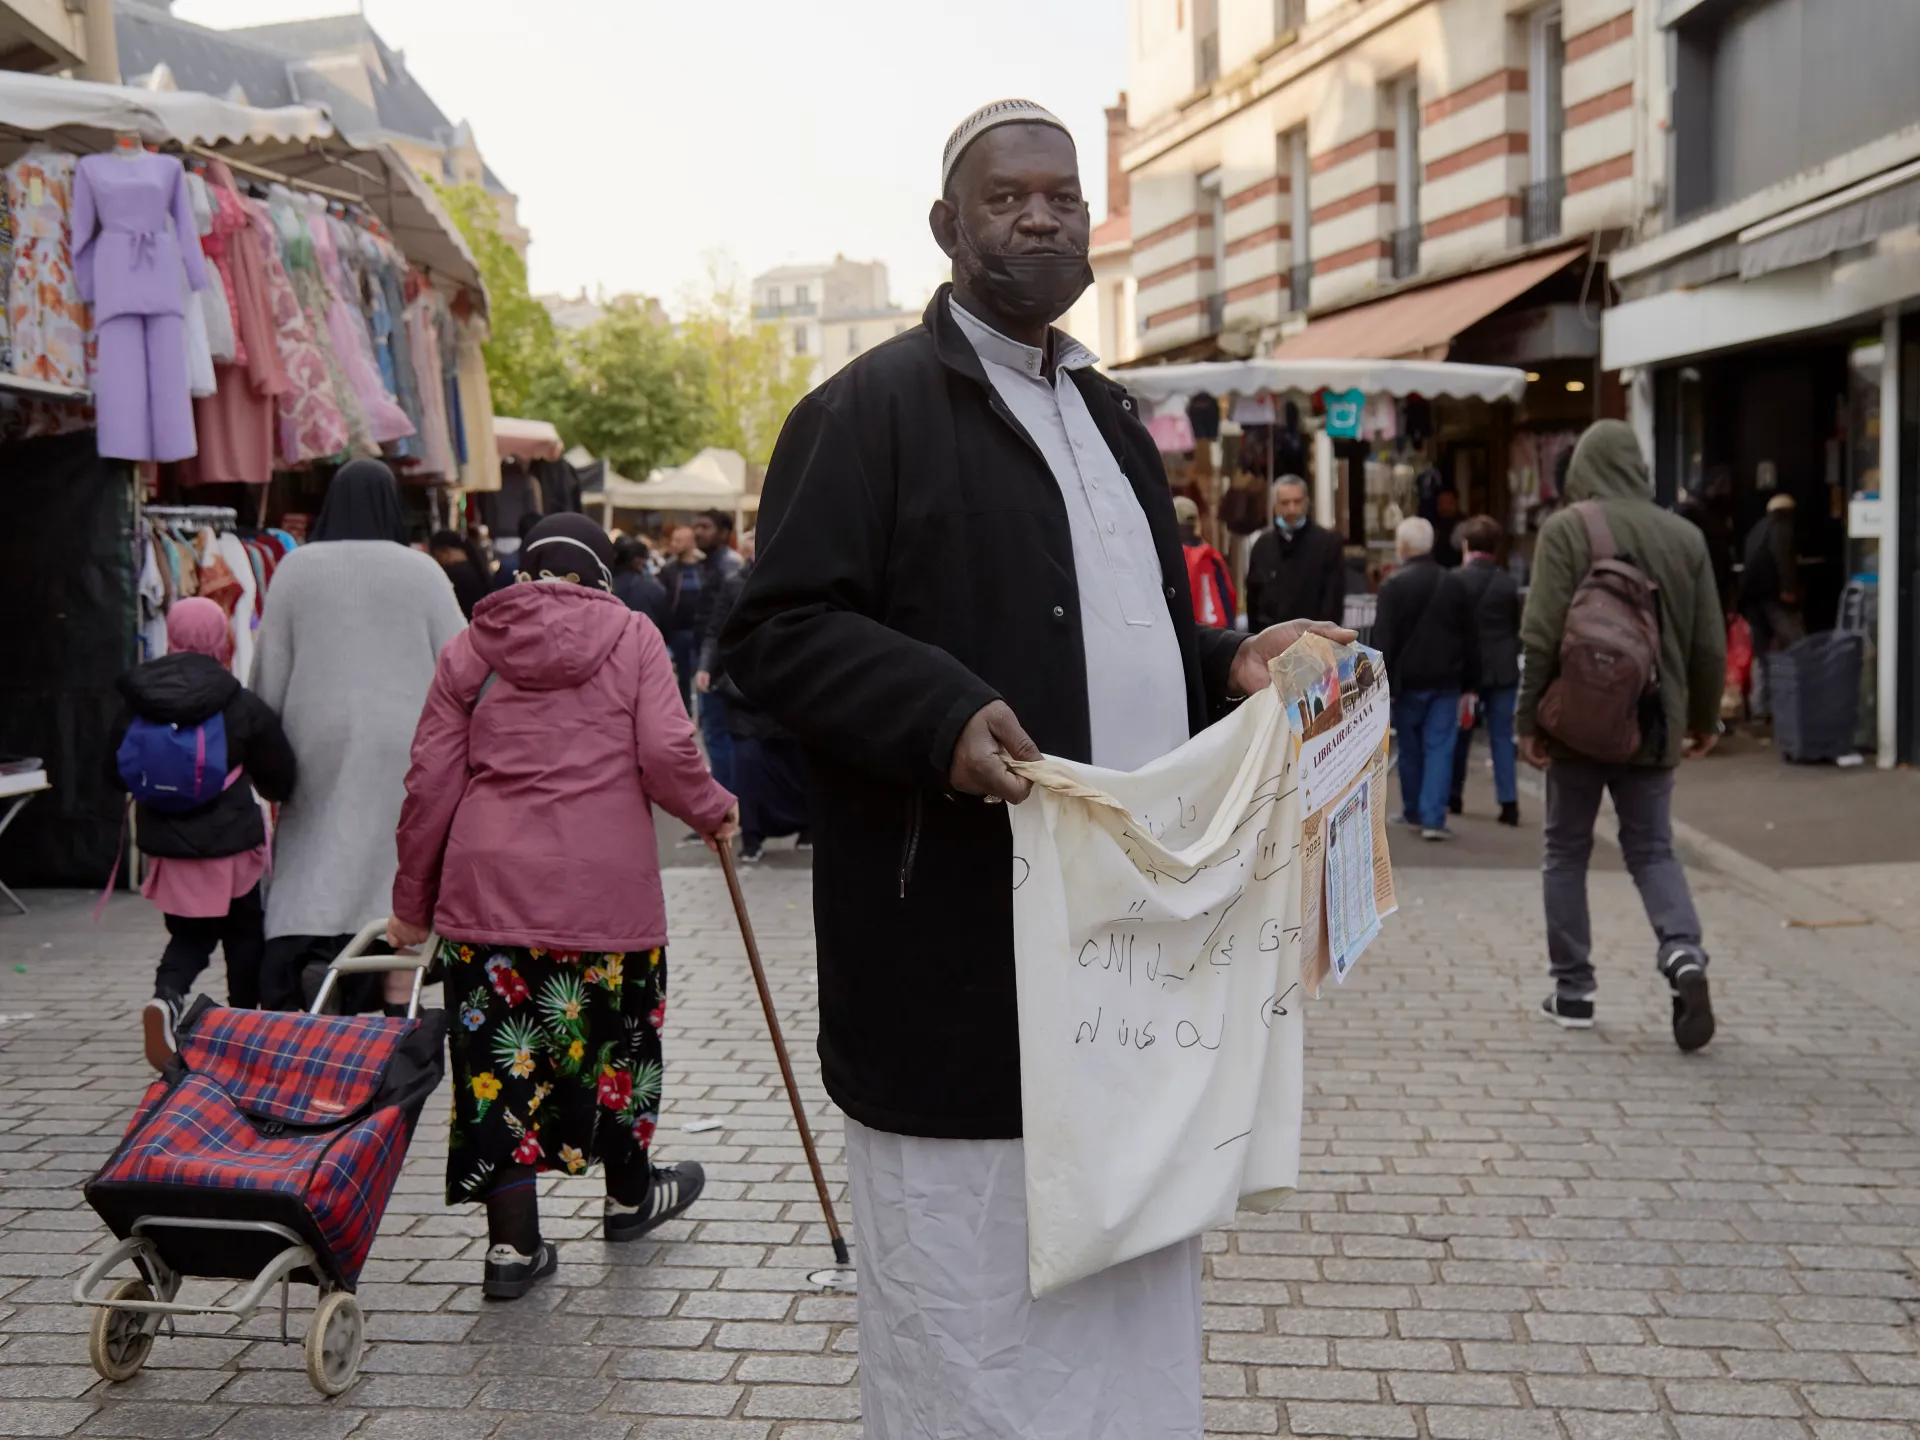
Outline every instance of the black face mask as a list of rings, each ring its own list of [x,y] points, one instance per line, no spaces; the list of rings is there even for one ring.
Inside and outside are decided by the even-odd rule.
[[[1095,280],[1087,254],[991,254],[982,251],[962,229],[961,239],[976,265],[975,287],[1006,319],[1049,323],[1065,314]]]

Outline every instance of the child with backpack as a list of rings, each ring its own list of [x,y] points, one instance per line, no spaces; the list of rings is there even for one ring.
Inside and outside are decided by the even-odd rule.
[[[161,909],[170,938],[156,972],[154,997],[143,1010],[144,1052],[158,1070],[174,1052],[173,1024],[194,981],[208,965],[216,944],[224,949],[229,1005],[257,1008],[265,940],[260,882],[268,867],[267,828],[255,794],[277,804],[290,796],[296,779],[296,761],[276,714],[227,670],[232,647],[228,617],[214,601],[192,596],[175,603],[166,616],[169,654],[141,665],[118,681],[126,705],[112,732],[112,780],[135,799],[135,841],[150,862],[141,893]]]

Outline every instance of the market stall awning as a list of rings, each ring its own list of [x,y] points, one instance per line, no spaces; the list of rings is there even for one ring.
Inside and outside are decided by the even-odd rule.
[[[103,148],[115,133],[132,132],[153,143],[200,144],[279,142],[303,142],[332,136],[335,130],[324,106],[306,105],[261,109],[194,92],[165,92],[0,70],[0,125],[32,133],[59,130],[96,132],[97,148]]]
[[[689,511],[712,509],[735,511],[757,508],[758,497],[745,494],[745,459],[731,450],[707,449],[682,466],[654,471],[646,482],[608,481],[605,493],[614,508],[626,510]]]
[[[1570,247],[1455,279],[1422,287],[1317,318],[1276,348],[1273,358],[1281,360],[1324,360],[1382,356],[1443,360],[1457,335],[1570,264],[1586,247]]]
[[[1527,384],[1524,371],[1508,367],[1419,360],[1265,358],[1244,360],[1161,365],[1118,370],[1112,375],[1143,401],[1157,407],[1169,401],[1186,401],[1198,395],[1312,394],[1322,390],[1359,390],[1368,395],[1479,398],[1485,400],[1519,400]]]
[[[499,453],[503,459],[510,458],[526,461],[544,461],[561,459],[565,448],[557,428],[547,421],[494,415],[493,426]]]
[[[324,105],[297,105],[264,110],[196,92],[155,90],[0,71],[0,158],[6,157],[10,132],[25,137],[55,132],[68,149],[99,151],[109,147],[115,134],[134,131],[151,144],[196,151],[272,172],[260,178],[288,178],[321,188],[333,198],[360,202],[378,217],[413,265],[471,292],[485,311],[487,294],[472,252],[431,189],[390,145],[341,138]]]

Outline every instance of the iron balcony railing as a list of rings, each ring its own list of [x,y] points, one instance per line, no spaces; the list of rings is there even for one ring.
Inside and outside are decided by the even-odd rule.
[[[1393,231],[1391,243],[1392,278],[1397,280],[1411,277],[1418,272],[1422,235],[1421,226],[1417,223]]]
[[[1524,187],[1521,192],[1523,243],[1529,244],[1558,237],[1562,230],[1562,204],[1566,191],[1564,176],[1555,176]]]

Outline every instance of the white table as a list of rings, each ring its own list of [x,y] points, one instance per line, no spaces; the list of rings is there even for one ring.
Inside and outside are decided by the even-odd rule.
[[[44,769],[10,775],[0,775],[0,804],[7,804],[4,814],[0,814],[0,836],[4,833],[28,802],[36,795],[52,789]],[[4,882],[0,882],[0,895],[23,915],[29,913],[29,908]]]

